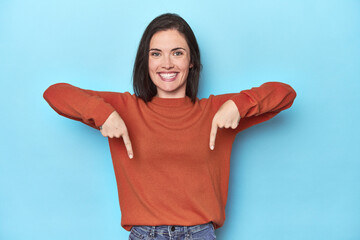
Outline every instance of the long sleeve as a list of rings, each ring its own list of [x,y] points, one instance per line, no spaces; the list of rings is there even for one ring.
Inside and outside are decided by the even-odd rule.
[[[57,83],[48,87],[45,91],[43,95],[44,98],[53,109],[59,114],[65,117],[82,122],[96,129],[98,129],[105,122],[107,118],[115,109],[110,103],[117,93],[113,92],[104,92],[82,89],[66,83]]]
[[[296,92],[290,85],[279,82],[268,82],[263,84],[259,87],[255,87],[247,90],[244,90],[239,93],[226,94],[215,96],[218,107],[220,107],[225,101],[230,100],[234,101],[239,111],[241,119],[239,125],[236,130],[238,132],[254,125],[270,119],[282,111],[291,107],[296,96]]]
[[[291,106],[296,96],[296,93],[293,88],[289,85],[284,83],[276,82],[268,82],[263,84],[259,87],[255,87],[249,90],[244,90],[239,93],[234,95],[230,99],[234,101],[238,108],[241,118],[261,115],[262,114],[272,112],[279,112],[288,108]]]

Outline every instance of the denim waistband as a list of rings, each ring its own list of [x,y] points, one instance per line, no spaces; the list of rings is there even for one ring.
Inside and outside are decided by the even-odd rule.
[[[194,233],[198,232],[207,228],[213,228],[212,222],[209,222],[209,223],[197,225],[189,226],[169,225],[150,226],[144,225],[134,225],[133,228],[140,230],[140,229],[145,232],[149,233],[153,233],[155,232],[160,234],[167,233],[190,233],[188,232]]]

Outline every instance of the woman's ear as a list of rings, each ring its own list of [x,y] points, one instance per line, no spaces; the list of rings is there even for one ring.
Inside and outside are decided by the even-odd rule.
[[[193,64],[190,64],[189,68],[192,68],[193,66]]]

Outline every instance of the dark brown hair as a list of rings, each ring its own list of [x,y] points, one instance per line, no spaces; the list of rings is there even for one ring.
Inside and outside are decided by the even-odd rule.
[[[189,71],[186,87],[186,95],[191,98],[192,102],[195,102],[197,96],[200,73],[202,66],[200,60],[200,51],[194,34],[192,30],[185,20],[176,14],[167,13],[159,16],[152,20],[145,30],[140,41],[135,60],[133,71],[133,86],[135,94],[146,102],[150,101],[157,94],[157,90],[151,79],[149,74],[148,63],[149,49],[150,41],[153,35],[158,32],[171,29],[175,29],[181,33],[185,38],[190,49],[190,62],[193,66]]]

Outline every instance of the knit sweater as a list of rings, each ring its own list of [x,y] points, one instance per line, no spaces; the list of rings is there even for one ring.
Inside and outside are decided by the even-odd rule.
[[[187,96],[183,98],[163,98],[155,97],[148,103],[128,92],[123,93],[82,89],[66,83],[59,83],[52,85],[44,92],[43,96],[50,106],[59,114],[68,118],[80,121],[96,129],[102,125],[113,111],[117,111],[126,124],[133,149],[134,155],[133,159],[129,159],[125,146],[121,138],[108,138],[117,184],[118,194],[122,216],[121,225],[125,230],[130,231],[133,225],[177,225],[188,226],[206,223],[212,221],[215,229],[221,227],[225,220],[225,208],[227,199],[232,145],[237,133],[251,126],[268,120],[291,106],[296,96],[295,92],[289,85],[278,82],[269,82],[257,87],[237,93],[217,95],[211,95],[207,98],[197,99],[194,104]],[[239,111],[241,119],[236,129],[228,128],[218,128],[214,151],[209,148],[210,133],[212,120],[215,114],[222,104],[228,100],[233,100]]]

